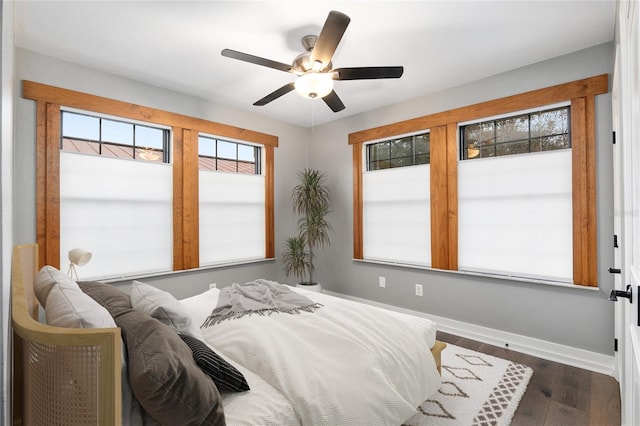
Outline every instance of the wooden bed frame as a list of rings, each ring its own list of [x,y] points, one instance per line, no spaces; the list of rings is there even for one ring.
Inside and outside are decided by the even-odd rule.
[[[13,404],[12,425],[40,425],[53,424],[76,425],[121,425],[121,360],[122,348],[120,328],[77,329],[48,326],[39,321],[40,306],[34,292],[33,286],[38,267],[38,244],[17,245],[13,251],[12,267],[11,306],[12,324]],[[439,373],[441,366],[441,352],[447,345],[437,340],[432,351]]]
[[[39,304],[34,292],[33,286],[38,266],[38,251],[37,244],[15,246],[13,251],[12,268],[12,294],[11,307],[13,335],[13,378],[13,408],[12,419],[13,425],[40,425],[53,424],[76,425],[120,425],[122,420],[121,409],[121,334],[119,328],[81,329],[54,327],[39,322]]]

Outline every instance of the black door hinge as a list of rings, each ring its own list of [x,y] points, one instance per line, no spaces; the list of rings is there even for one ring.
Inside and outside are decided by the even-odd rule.
[[[619,248],[618,241],[618,237],[619,236],[615,235],[613,237],[613,247],[615,248]]]
[[[617,352],[618,352],[618,339],[616,338],[614,338],[614,351]]]
[[[613,144],[616,144],[616,133],[614,130],[612,133],[612,140]]]
[[[610,273],[619,274],[621,273],[621,269],[617,268],[608,268],[608,270]]]

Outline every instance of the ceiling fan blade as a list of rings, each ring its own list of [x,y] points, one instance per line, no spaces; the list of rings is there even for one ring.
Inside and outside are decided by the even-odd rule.
[[[403,75],[403,66],[394,66],[390,67],[364,67],[338,68],[331,71],[338,74],[334,76],[334,80],[350,80],[373,79],[399,78]]]
[[[224,49],[221,51],[221,55],[227,57],[251,63],[275,69],[287,72],[291,72],[291,65],[286,64],[268,59],[237,51],[229,49]]]
[[[294,82],[285,85],[252,104],[255,106],[263,106],[272,101],[288,93],[294,89]]]
[[[311,63],[313,68],[317,60],[323,64],[317,69],[320,70],[328,66],[338,45],[342,38],[350,21],[349,17],[341,12],[331,11],[327,18],[319,36],[318,37],[311,53]]]
[[[338,112],[346,108],[345,107],[345,106],[334,90],[332,90],[329,94],[322,98],[327,105],[331,108],[333,112]]]

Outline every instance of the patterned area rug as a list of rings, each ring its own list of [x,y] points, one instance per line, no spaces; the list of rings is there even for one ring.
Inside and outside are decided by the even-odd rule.
[[[474,425],[489,426],[508,426],[526,389],[533,372],[529,367],[506,360],[449,344],[442,354],[442,385],[437,393],[418,407],[417,413],[403,424],[403,426],[430,426],[435,425],[468,426]]]

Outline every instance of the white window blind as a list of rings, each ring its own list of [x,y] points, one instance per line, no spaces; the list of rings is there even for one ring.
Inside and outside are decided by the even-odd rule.
[[[458,163],[459,225],[459,270],[487,272],[519,277],[538,278],[572,283],[572,180],[571,149],[465,161]]]
[[[209,265],[261,258],[265,258],[265,178],[261,175],[255,175],[208,171],[200,170],[199,175],[200,266]]]
[[[60,152],[60,224],[61,268],[69,264],[68,250],[78,247],[92,252],[93,256],[89,263],[77,269],[80,279],[134,275],[141,273],[167,271],[172,269],[172,169],[170,165]]]
[[[363,178],[363,255],[364,259],[431,266],[430,215],[430,165],[420,165],[364,172]]]

